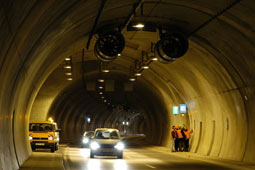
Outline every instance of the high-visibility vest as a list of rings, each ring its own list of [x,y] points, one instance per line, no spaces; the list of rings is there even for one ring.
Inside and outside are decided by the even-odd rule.
[[[189,131],[184,131],[185,135],[186,135],[186,139],[190,139],[190,134],[193,133],[193,130],[187,130]]]
[[[179,129],[178,131],[177,129],[177,134],[178,138],[183,138],[183,136],[181,132],[181,129]]]
[[[172,129],[170,133],[170,139],[173,140],[172,132],[173,133],[174,131],[174,138],[177,138],[177,135],[176,130]]]

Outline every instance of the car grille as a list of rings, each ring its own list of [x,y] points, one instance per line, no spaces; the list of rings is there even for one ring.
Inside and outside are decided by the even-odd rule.
[[[35,140],[48,140],[48,138],[32,138]]]
[[[101,144],[101,147],[104,148],[114,148],[114,145],[110,144]]]

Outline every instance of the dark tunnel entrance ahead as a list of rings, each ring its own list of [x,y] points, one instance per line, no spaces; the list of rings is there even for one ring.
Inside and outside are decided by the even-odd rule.
[[[79,144],[81,140],[81,135],[85,132],[83,131],[95,130],[95,128],[118,128],[123,136],[136,136],[145,135],[144,145],[147,144],[161,145],[167,141],[170,126],[168,114],[172,114],[165,107],[160,97],[156,90],[151,91],[144,82],[134,83],[125,81],[126,76],[117,74],[110,77],[115,79],[104,79],[104,83],[98,83],[96,78],[87,78],[86,81],[79,80],[68,87],[60,94],[55,99],[48,113],[48,117],[53,117],[55,121],[59,124],[63,132],[61,135],[61,141],[66,142]],[[180,123],[189,126],[189,122],[186,116],[177,115],[180,117]],[[104,89],[98,89],[101,85]],[[88,123],[88,117],[90,121]]]

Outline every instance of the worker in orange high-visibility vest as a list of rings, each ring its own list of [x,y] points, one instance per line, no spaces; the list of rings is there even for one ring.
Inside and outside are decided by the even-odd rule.
[[[190,134],[193,133],[193,130],[191,130],[185,129],[184,132],[186,136],[185,141],[185,152],[188,152],[189,150],[189,144]]]
[[[182,152],[185,150],[185,136],[184,129],[180,127],[179,127],[177,131],[177,137],[179,142],[179,146],[178,150]]]
[[[178,142],[176,142],[177,136],[177,132],[175,126],[172,126],[172,128],[170,132],[170,138],[172,142],[171,143],[171,151],[173,152],[177,151],[178,147],[178,143],[177,145]]]

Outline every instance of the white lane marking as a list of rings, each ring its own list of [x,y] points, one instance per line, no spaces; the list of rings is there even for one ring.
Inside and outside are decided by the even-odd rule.
[[[155,169],[156,167],[146,164],[144,165],[150,168]]]

